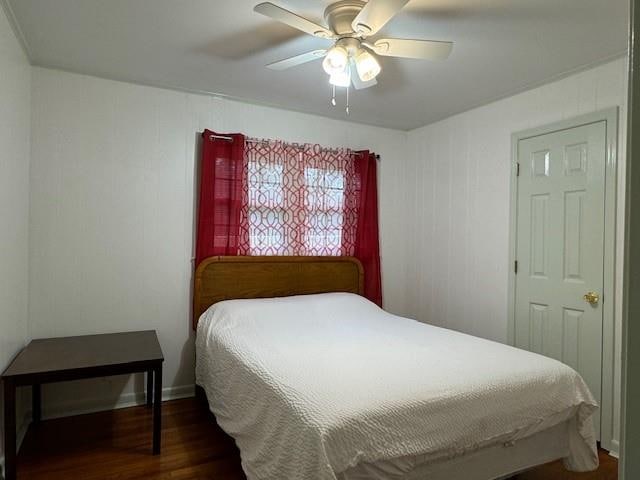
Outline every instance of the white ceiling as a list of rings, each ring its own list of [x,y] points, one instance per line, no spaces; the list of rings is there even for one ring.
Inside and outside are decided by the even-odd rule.
[[[266,63],[325,46],[327,41],[305,35],[263,17],[252,10],[256,0],[7,0],[33,64],[105,77],[160,86],[222,94],[254,102],[343,119],[347,118],[342,108],[329,106],[329,85],[318,61],[282,73],[263,68]],[[380,33],[386,36],[455,41],[454,50],[448,62],[384,59],[378,87],[352,93],[350,120],[400,129],[412,129],[548,81],[559,76],[626,53],[629,0],[414,0]],[[328,0],[272,0],[277,4],[320,22]]]

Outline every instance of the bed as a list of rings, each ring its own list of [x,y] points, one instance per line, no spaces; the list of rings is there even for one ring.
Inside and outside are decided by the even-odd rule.
[[[196,272],[194,310],[197,320],[196,353],[196,382],[203,390],[220,427],[233,437],[240,450],[242,465],[249,480],[303,479],[324,480],[440,480],[486,480],[500,478],[561,458],[569,470],[584,471],[597,469],[598,459],[592,416],[598,406],[581,377],[572,369],[556,361],[529,352],[389,314],[359,295],[362,291],[362,268],[357,260],[344,257],[214,257],[203,261]]]

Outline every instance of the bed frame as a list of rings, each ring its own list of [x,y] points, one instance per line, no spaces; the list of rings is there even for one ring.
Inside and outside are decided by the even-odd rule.
[[[216,256],[205,259],[198,265],[195,275],[193,313],[193,326],[195,330],[199,318],[210,306],[220,301],[234,299],[261,298],[336,292],[348,292],[362,295],[364,282],[362,263],[354,257],[247,256]]]

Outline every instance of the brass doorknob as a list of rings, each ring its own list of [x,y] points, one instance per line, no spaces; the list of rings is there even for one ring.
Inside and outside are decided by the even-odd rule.
[[[584,300],[593,306],[597,305],[599,301],[600,297],[599,296],[596,292],[589,292],[583,296]]]

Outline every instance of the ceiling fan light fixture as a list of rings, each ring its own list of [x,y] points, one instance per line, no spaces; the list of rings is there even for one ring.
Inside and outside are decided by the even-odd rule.
[[[381,71],[381,67],[376,57],[364,49],[361,49],[358,53],[355,59],[356,68],[359,78],[364,82],[370,81],[376,78]]]
[[[329,83],[337,87],[349,87],[351,83],[351,74],[350,69],[347,67],[342,70],[342,71],[335,73],[330,76]]]
[[[323,67],[326,73],[331,76],[343,72],[347,67],[349,59],[347,50],[340,46],[333,46],[327,53],[323,61]]]
[[[351,85],[358,91],[378,85],[376,78],[381,72],[380,57],[389,57],[431,60],[444,60],[450,55],[454,42],[398,38],[378,38],[377,33],[401,11],[410,0],[329,0],[324,15],[326,26],[319,24],[268,1],[255,5],[254,11],[281,23],[313,36],[330,40],[334,43],[327,49],[320,49],[300,54],[271,63],[266,67],[279,71],[289,69],[324,57],[322,63],[324,71],[328,74],[332,93],[332,105],[336,105],[335,98],[336,87],[346,88],[346,112],[349,113],[349,92]],[[374,36],[373,44],[369,40]]]

